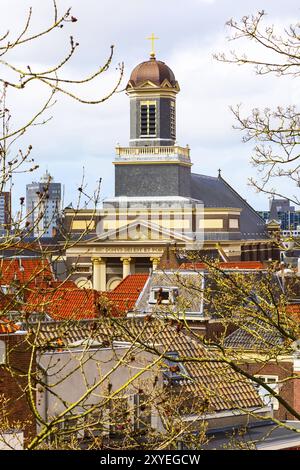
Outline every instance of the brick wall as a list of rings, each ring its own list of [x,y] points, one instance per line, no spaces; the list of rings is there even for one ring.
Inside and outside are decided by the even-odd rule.
[[[293,374],[293,362],[292,360],[289,362],[270,363],[264,364],[250,363],[242,366],[244,370],[253,375],[273,375],[277,376],[280,384],[280,388],[279,393],[293,408],[295,403],[295,380],[289,380],[285,382],[280,382]],[[288,420],[295,419],[284,407],[283,405],[279,404],[279,408],[278,411],[274,411],[274,417],[281,420]],[[300,413],[300,401],[298,401],[298,410]],[[300,400],[300,390],[298,390],[297,392]]]
[[[293,380],[294,396],[294,407],[300,414],[300,374],[299,372],[295,372],[294,375],[296,375],[297,374],[299,378]]]
[[[8,412],[8,421],[13,428],[15,421],[21,422],[24,429],[25,441],[35,434],[35,421],[32,414],[27,397],[26,391],[28,379],[28,372],[31,354],[30,347],[26,340],[26,335],[11,335],[7,336],[0,336],[0,340],[6,341],[7,360],[5,365],[0,365],[0,394],[9,399]],[[35,362],[34,367],[33,371],[35,371]]]

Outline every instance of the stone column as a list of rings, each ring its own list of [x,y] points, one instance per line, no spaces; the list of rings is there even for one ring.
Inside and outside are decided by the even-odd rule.
[[[152,263],[152,268],[154,272],[157,268],[160,261],[160,258],[155,257],[151,257],[153,258],[150,258],[150,260]]]
[[[130,266],[131,258],[129,257],[123,257],[119,259],[123,262],[123,279],[128,276],[131,272],[130,271]]]
[[[93,269],[93,289],[97,290],[98,291],[106,291],[106,262],[103,258],[99,257],[94,257],[93,259],[92,257]]]

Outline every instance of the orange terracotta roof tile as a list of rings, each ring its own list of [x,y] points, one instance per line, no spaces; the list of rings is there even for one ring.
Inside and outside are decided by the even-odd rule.
[[[286,312],[289,313],[296,314],[300,314],[300,303],[296,304],[290,304],[286,306]]]
[[[67,289],[58,288],[56,289],[46,289],[32,292],[27,300],[24,310],[27,313],[46,313],[55,320],[64,319],[71,319],[75,320],[84,319],[92,319],[100,316],[100,312],[99,299],[100,295],[97,291],[90,289],[81,289],[77,288]]]
[[[66,281],[64,284],[57,281],[42,282],[37,288],[33,288],[29,294],[24,309],[24,313],[45,313],[55,320],[68,319],[78,320],[85,319],[92,319],[104,315],[121,316],[128,311],[133,309],[141,291],[148,279],[148,275],[142,274],[134,274],[126,277],[114,291],[101,293],[91,289],[85,289],[77,288],[73,281]]]
[[[48,260],[43,260],[39,258],[20,258],[8,259],[1,259],[0,264],[0,285],[9,285],[16,280],[22,284],[27,284],[33,282],[44,280],[47,278],[54,280],[54,276],[49,262]]]
[[[119,285],[115,288],[113,292],[130,294],[139,294],[142,290],[149,276],[148,274],[133,274],[129,275],[121,281]]]
[[[120,293],[112,291],[113,292],[108,292],[102,295],[105,296],[112,304],[111,309],[111,313],[114,315],[119,315],[123,313],[126,313],[134,308],[135,305],[138,297],[138,295],[129,293],[129,294],[124,293]]]
[[[111,314],[114,316],[119,316],[129,311],[134,309],[137,300],[149,276],[148,274],[132,274],[124,278],[118,286],[112,291],[103,293],[103,296],[107,298],[111,303]]]
[[[1,318],[0,323],[0,334],[10,334],[14,333],[20,329],[20,327],[12,322],[6,319]]]
[[[300,304],[298,303],[296,304],[290,304],[286,306],[286,312],[288,315],[290,317],[295,321],[298,323],[300,320]]]
[[[35,285],[35,283],[30,283],[29,285],[31,289],[31,290],[36,289],[36,290],[45,289],[59,289],[57,288],[66,289],[78,289],[78,288],[74,281],[70,280],[61,281],[53,280],[48,279],[50,280],[42,280]]]

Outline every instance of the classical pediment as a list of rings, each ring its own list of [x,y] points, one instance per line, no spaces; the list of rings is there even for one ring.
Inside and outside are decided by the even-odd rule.
[[[158,88],[158,86],[154,83],[149,80],[148,80],[144,82],[137,87],[135,87],[141,89],[144,88]]]
[[[267,222],[267,227],[270,228],[276,228],[280,229],[281,222],[280,220],[272,219]]]
[[[173,86],[172,86],[170,82],[166,79],[162,82],[161,87],[162,88],[169,88],[173,89],[175,87]]]
[[[115,229],[105,231],[92,239],[88,240],[85,244],[92,244],[100,242],[114,242],[119,243],[123,241],[130,242],[143,242],[147,243],[163,241],[165,242],[170,241],[175,241],[187,243],[193,242],[193,238],[177,231],[163,228],[158,225],[148,221],[140,220],[135,220],[122,227]]]

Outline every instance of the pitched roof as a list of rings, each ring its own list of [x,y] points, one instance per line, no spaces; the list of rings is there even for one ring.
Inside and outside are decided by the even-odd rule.
[[[255,210],[220,176],[218,177],[214,177],[196,174],[191,174],[191,197],[201,201],[204,203],[204,207],[231,208],[238,208],[242,209],[240,219],[240,230],[242,239],[268,239],[269,236],[265,228],[265,222]]]
[[[133,274],[129,275],[120,282],[113,292],[121,294],[122,293],[135,295],[140,293],[144,287],[145,284],[149,276],[150,275],[142,273],[144,274],[137,273],[139,274]]]
[[[101,293],[95,290],[78,288],[72,281],[61,282],[55,281],[48,282],[45,288],[38,287],[30,292],[24,310],[27,313],[45,313],[55,320],[64,319],[70,319],[77,320],[98,318],[101,314],[105,315],[110,314],[114,316],[118,316],[133,309],[138,298],[148,278],[148,274],[134,274],[128,276],[118,285],[114,291]]]
[[[226,337],[224,343],[225,347],[234,349],[249,350],[268,350],[275,346],[279,346],[283,344],[283,338],[280,334],[277,329],[272,327],[271,325],[256,318],[251,319],[253,320],[246,321],[244,326],[238,329]]]
[[[103,297],[107,298],[109,302],[111,302],[110,306],[110,310],[113,315],[116,315],[122,313],[126,313],[134,309],[137,299],[138,295],[134,294],[119,293],[117,292],[112,291],[110,292],[103,293]]]
[[[55,320],[64,319],[71,319],[75,320],[84,319],[92,319],[98,317],[101,312],[101,307],[99,304],[99,292],[91,289],[87,289],[73,288],[69,289],[59,288],[55,289],[43,289],[32,291],[27,300],[24,310],[25,313],[45,313]]]
[[[20,330],[20,326],[19,326],[8,320],[3,318],[1,318],[0,321],[0,334],[12,334],[19,330]]]
[[[178,308],[180,314],[196,314],[202,315],[202,303],[203,295],[202,291],[203,277],[200,273],[196,272],[185,273],[178,271],[171,271],[156,270],[152,274],[143,292],[136,305],[136,310],[140,312],[150,312],[155,311],[164,312],[170,312],[172,308],[176,312]],[[178,295],[177,302],[172,305],[165,305],[149,304],[151,289],[159,287],[158,288],[176,287],[178,290]]]
[[[106,347],[112,346],[114,341],[121,341],[138,344],[140,349],[151,351],[159,345],[159,354],[174,351],[178,352],[178,360],[182,362],[191,380],[182,380],[180,390],[187,394],[189,400],[193,398],[200,401],[208,400],[209,412],[263,406],[258,394],[251,382],[232,369],[226,364],[218,361],[218,352],[209,351],[205,346],[194,340],[175,325],[168,324],[164,321],[147,318],[143,320],[98,318],[94,321],[73,323],[65,322],[45,323],[39,326],[36,341],[37,345],[42,348],[53,347],[60,348],[64,346],[68,347],[80,340],[86,340],[91,343],[96,341]],[[32,334],[37,326],[32,325]]]
[[[291,318],[298,323],[299,326],[300,318],[300,303],[296,303],[294,304],[290,304],[286,305],[286,313],[289,315],[287,316]]]
[[[0,285],[9,285],[15,281],[21,282],[19,283],[23,284],[27,284],[38,281],[42,281],[46,278],[54,280],[54,276],[49,261],[38,258],[15,258],[11,259],[7,258],[2,258],[0,261]]]
[[[134,308],[139,296],[143,289],[149,277],[149,274],[132,274],[123,279],[117,287],[112,291],[101,294],[108,299],[112,303],[111,308],[111,313],[116,316],[122,313],[126,313],[134,309]]]

